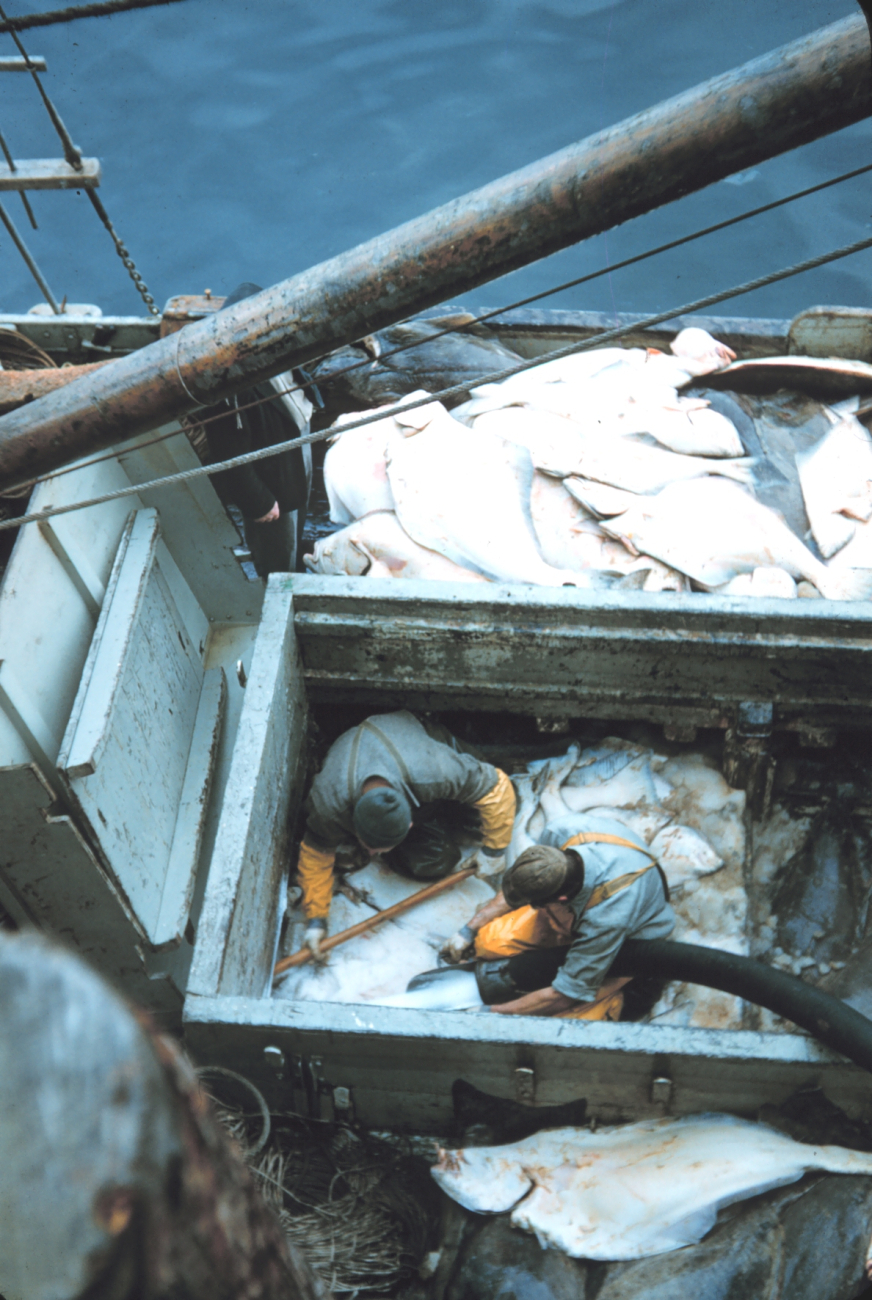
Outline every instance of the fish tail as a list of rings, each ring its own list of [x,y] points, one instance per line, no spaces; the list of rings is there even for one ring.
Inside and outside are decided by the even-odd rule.
[[[856,1174],[872,1174],[872,1154],[848,1149],[833,1145],[825,1145],[816,1149],[819,1161],[815,1163],[817,1167],[833,1173]]]

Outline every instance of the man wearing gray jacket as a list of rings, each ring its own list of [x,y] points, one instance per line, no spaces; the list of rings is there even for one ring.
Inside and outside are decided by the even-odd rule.
[[[522,852],[504,876],[502,891],[479,911],[442,951],[450,959],[459,960],[469,954],[486,959],[510,957],[539,948],[566,948],[566,954],[552,984],[491,1008],[493,1012],[590,1018],[617,1018],[603,1015],[605,978],[625,939],[666,939],[676,925],[663,873],[641,839],[623,824],[610,818],[581,813],[567,815],[547,825],[537,845]],[[609,994],[615,1000],[620,999],[620,986]]]

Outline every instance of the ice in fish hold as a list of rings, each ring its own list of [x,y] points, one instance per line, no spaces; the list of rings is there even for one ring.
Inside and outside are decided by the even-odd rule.
[[[596,1131],[569,1128],[546,1131],[508,1146],[442,1150],[432,1176],[447,1194],[474,1213],[511,1212],[512,1223],[536,1234],[542,1247],[555,1247],[573,1257],[597,1260],[630,1260],[661,1254],[699,1242],[715,1224],[718,1209],[796,1181],[812,1169],[847,1174],[872,1174],[872,1155],[836,1146],[814,1146],[797,1142],[772,1128],[722,1114],[711,1114],[646,1121]]]

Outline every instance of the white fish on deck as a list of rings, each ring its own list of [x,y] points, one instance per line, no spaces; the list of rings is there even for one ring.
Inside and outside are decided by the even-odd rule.
[[[642,553],[650,554],[709,588],[722,586],[741,573],[751,573],[755,568],[770,566],[783,569],[796,579],[802,577],[814,584],[823,595],[835,599],[866,599],[872,584],[871,577],[851,571],[837,573],[815,558],[778,515],[733,483],[712,476],[690,483],[674,482],[654,496],[636,503],[620,516],[602,521],[603,530]]]
[[[858,520],[864,523],[872,518],[872,437],[864,426],[851,414],[839,421],[810,451],[797,453],[796,459],[805,506],[815,540],[823,557],[828,560],[854,537]]]
[[[577,475],[571,475],[559,480],[550,481],[561,481],[567,492],[583,507],[598,518],[614,517],[627,511],[637,500],[638,494],[586,479]]]
[[[479,573],[461,566],[437,552],[421,546],[410,538],[392,511],[376,511],[357,520],[338,532],[317,541],[311,554],[304,556],[304,564],[309,571],[320,574],[347,574],[352,576],[385,577],[480,583],[490,581]]]
[[[727,460],[683,455],[628,438],[613,438],[594,433],[562,417],[526,407],[511,408],[481,416],[474,421],[474,432],[496,435],[527,448],[537,469],[558,477],[579,476],[634,493],[649,494],[677,481],[715,474],[727,476],[744,485],[752,481],[751,462],[746,459]]]
[[[714,1113],[589,1130],[572,1128],[543,1131],[512,1145],[440,1151],[438,1163],[431,1171],[436,1182],[453,1199],[475,1213],[511,1212],[514,1225],[534,1233],[543,1247],[554,1247],[573,1257],[597,1260],[630,1260],[661,1254],[699,1242],[714,1226],[719,1209],[795,1181],[812,1170],[868,1176],[872,1173],[872,1155],[839,1147],[802,1144],[762,1124]]]
[[[574,571],[559,569],[547,564],[541,555],[530,511],[533,467],[527,450],[490,433],[471,434],[465,427],[447,416],[393,445],[389,455],[388,474],[398,516],[407,533],[421,545],[493,579],[556,586],[574,583]]]
[[[342,432],[341,425],[357,418],[356,413],[339,417],[333,426],[339,433],[324,459],[324,478],[332,522],[344,525],[370,512],[394,509],[393,497],[387,477],[386,452],[391,441],[404,437],[402,429],[391,416],[370,425]]]

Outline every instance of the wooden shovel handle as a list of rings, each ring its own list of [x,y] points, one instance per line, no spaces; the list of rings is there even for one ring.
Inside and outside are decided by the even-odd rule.
[[[335,935],[325,939],[321,945],[321,951],[326,952],[347,941],[372,929],[384,921],[391,919],[434,897],[439,895],[475,874],[477,868],[471,867],[446,877],[428,886],[394,905]],[[311,960],[312,954],[308,948],[303,948],[297,952],[278,961],[275,966],[273,974],[274,978],[289,969]]]

